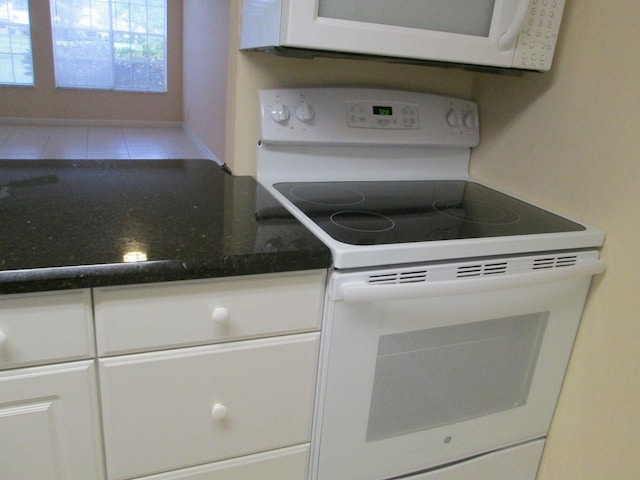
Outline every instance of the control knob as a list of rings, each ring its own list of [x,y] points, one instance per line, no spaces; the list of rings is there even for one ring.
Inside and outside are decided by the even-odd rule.
[[[278,101],[271,109],[271,117],[275,122],[280,123],[285,123],[289,119],[290,115],[289,111],[285,105]]]
[[[468,129],[472,129],[477,128],[477,118],[476,114],[472,111],[465,113],[463,117],[463,122],[464,126]]]
[[[447,124],[451,127],[457,127],[459,124],[459,117],[458,113],[459,112],[454,109],[450,109],[447,114],[446,117]]]
[[[314,117],[314,112],[312,107],[303,99],[297,107],[295,112],[297,119],[303,122],[307,122],[311,121]]]

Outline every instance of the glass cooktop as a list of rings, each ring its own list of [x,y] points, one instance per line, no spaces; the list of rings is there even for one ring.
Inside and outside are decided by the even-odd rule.
[[[273,186],[292,203],[335,240],[352,245],[373,245],[446,240],[583,231],[585,227],[559,216],[474,182],[452,180],[448,181],[399,181],[278,183]]]

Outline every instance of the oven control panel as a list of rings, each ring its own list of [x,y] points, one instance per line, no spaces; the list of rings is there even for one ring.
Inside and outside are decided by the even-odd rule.
[[[261,120],[260,125],[260,139],[262,143],[303,144],[333,144],[364,145],[369,144],[474,147],[479,143],[479,117],[477,104],[470,100],[423,93],[381,89],[337,88],[302,88],[298,89],[273,89],[260,91]]]
[[[347,117],[346,115],[348,127],[363,128],[386,129],[419,129],[419,105],[414,104],[394,102],[380,103],[369,101],[346,101]]]

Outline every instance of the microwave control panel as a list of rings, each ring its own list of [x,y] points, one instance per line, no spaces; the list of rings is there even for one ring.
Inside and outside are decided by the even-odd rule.
[[[301,88],[297,89],[273,89],[260,91],[261,121],[260,143],[278,144],[328,144],[343,145],[374,144],[472,147],[478,145],[480,124],[477,104],[470,100],[431,94],[381,89],[331,88]]]
[[[517,67],[544,71],[550,69],[559,31],[565,0],[532,0],[518,37],[512,66]]]

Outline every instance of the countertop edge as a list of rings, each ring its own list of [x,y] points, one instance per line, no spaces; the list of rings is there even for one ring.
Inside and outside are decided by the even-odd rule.
[[[214,278],[325,269],[331,266],[331,255],[328,248],[324,250],[262,253],[249,255],[238,255],[224,256],[214,259],[185,260],[181,259],[144,262],[94,265],[79,265],[18,270],[0,271],[0,295],[99,287],[122,285],[128,285]]]

